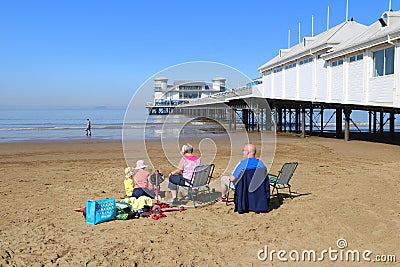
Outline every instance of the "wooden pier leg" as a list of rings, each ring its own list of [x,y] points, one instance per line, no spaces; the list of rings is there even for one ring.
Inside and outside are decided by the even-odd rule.
[[[342,119],[343,121],[342,114],[342,109],[340,108],[336,108],[336,138],[342,138]]]
[[[369,123],[368,121],[369,129],[369,133],[373,132],[372,131],[372,112],[370,111],[368,111],[369,117]]]
[[[228,118],[229,124],[229,130],[232,130],[232,121],[233,119],[232,108],[229,108],[228,110],[229,114]]]
[[[382,135],[384,131],[384,113],[381,109],[380,114],[380,134]]]
[[[262,108],[260,110],[260,124],[261,130],[266,130],[264,124],[265,124],[265,120],[264,117],[266,113],[266,112],[263,111],[266,109]]]
[[[246,109],[242,109],[242,114],[243,122],[245,126],[245,129],[248,130],[249,130],[248,125],[249,127],[248,122],[248,117],[249,119],[248,114],[248,110]]]
[[[265,107],[265,130],[270,131],[271,131],[272,127],[272,114],[271,110],[267,107],[266,109]]]
[[[305,138],[306,126],[306,111],[304,107],[302,107],[301,112],[301,137],[304,138]]]
[[[320,130],[320,136],[323,136],[324,124],[324,109],[325,108],[321,107],[320,112],[321,121]]]
[[[310,118],[309,123],[310,125],[309,124],[310,135],[311,137],[313,130],[313,107],[310,107]]]
[[[256,128],[259,133],[260,131],[260,109],[258,105],[256,108]]]
[[[351,110],[351,109],[346,108],[344,109],[345,121],[345,132],[344,141],[349,141],[350,135],[350,115],[352,111]]]
[[[250,112],[251,114],[251,128],[254,132],[255,128],[255,111],[253,107],[250,111],[252,112]]]
[[[234,130],[238,129],[237,128],[237,124],[236,119],[237,121],[236,114],[237,116],[236,112],[236,109],[233,109],[233,120]]]
[[[284,123],[283,121],[284,132],[285,132],[288,130],[286,129],[287,125],[287,111],[286,106],[283,110],[283,114],[284,118],[283,116]]]
[[[394,135],[395,129],[395,118],[393,110],[391,113],[390,111],[390,134],[393,138]]]
[[[376,111],[373,111],[373,132],[375,135],[377,130],[376,119]]]

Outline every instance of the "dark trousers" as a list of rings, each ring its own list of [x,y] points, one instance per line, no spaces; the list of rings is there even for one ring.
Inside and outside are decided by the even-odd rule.
[[[177,190],[177,185],[182,186],[186,186],[186,185],[185,181],[189,181],[187,179],[183,178],[184,177],[180,174],[176,175],[172,175],[169,177],[169,181],[168,188],[171,190]]]
[[[154,192],[153,192],[146,188],[147,189],[139,188],[135,188],[132,194],[132,197],[139,198],[141,196],[146,196],[151,198],[155,198],[155,196]]]

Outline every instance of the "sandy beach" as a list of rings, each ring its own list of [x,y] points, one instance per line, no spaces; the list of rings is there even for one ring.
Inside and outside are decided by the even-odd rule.
[[[221,203],[169,213],[167,217],[156,221],[146,218],[124,221],[113,221],[95,225],[87,224],[81,214],[72,211],[84,207],[86,199],[101,199],[105,197],[118,197],[124,194],[123,178],[126,165],[121,142],[106,141],[48,142],[14,143],[0,144],[0,195],[3,206],[0,219],[0,266],[146,266],[157,264],[165,266],[280,266],[284,263],[277,259],[262,261],[258,259],[258,252],[267,246],[271,250],[316,250],[338,249],[336,242],[339,238],[347,241],[347,249],[372,251],[371,260],[377,255],[395,255],[400,262],[400,209],[399,178],[400,146],[357,141],[345,142],[341,140],[313,137],[303,139],[295,136],[279,135],[277,139],[276,152],[270,173],[276,173],[285,161],[298,161],[299,166],[291,182],[295,197],[291,199],[285,197],[281,204],[274,197],[271,202],[273,209],[264,215],[251,213],[242,215],[233,212],[234,206]],[[355,263],[330,260],[327,255],[323,261],[314,263],[288,261],[286,266],[320,266],[382,266],[382,263],[360,261]],[[157,140],[146,143],[152,162],[166,174],[174,168],[165,158]],[[218,149],[214,181],[218,179],[224,172],[229,160],[230,149],[222,139],[216,142]],[[143,158],[143,151],[138,150],[136,154],[137,160]]]

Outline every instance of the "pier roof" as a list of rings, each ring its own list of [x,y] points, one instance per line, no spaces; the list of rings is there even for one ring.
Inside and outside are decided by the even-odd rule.
[[[173,85],[176,86],[182,85],[193,86],[202,86],[206,84],[206,82],[204,81],[197,81],[181,80],[176,80],[178,81],[174,81]]]
[[[344,41],[349,39],[356,34],[363,32],[368,27],[354,21],[346,21],[332,28],[313,37],[304,37],[303,42],[296,45],[288,49],[281,49],[279,55],[277,56],[260,67],[258,68],[259,72],[267,71],[303,57],[312,55],[313,54],[325,50],[325,51],[330,49]]]
[[[400,11],[389,11],[383,13],[381,18],[374,23],[368,27],[362,32],[335,47],[331,53],[328,54],[323,58],[328,60],[333,58],[342,56],[350,53],[357,52],[370,47],[375,46],[386,43],[389,43],[396,39],[400,39]]]

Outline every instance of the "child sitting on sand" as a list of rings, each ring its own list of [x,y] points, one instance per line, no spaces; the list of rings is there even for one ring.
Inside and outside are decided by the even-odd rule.
[[[129,167],[125,168],[125,178],[124,183],[126,194],[126,196],[132,196],[134,188],[134,183],[133,176],[134,170],[132,167]]]

